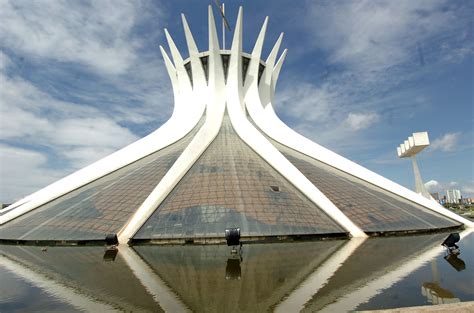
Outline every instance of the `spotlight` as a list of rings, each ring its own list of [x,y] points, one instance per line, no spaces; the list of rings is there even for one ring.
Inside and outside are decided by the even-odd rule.
[[[105,239],[105,245],[106,243],[105,252],[103,258],[103,260],[107,262],[114,261],[118,252],[118,247],[117,249],[118,243],[119,245],[118,239],[116,234],[106,234]]]
[[[117,246],[119,242],[116,234],[106,234],[105,238],[105,242],[107,246]]]
[[[225,230],[225,236],[227,243],[228,246],[236,246],[241,245],[240,238],[240,228],[230,228]]]
[[[459,254],[459,248],[456,244],[460,239],[460,235],[457,233],[451,233],[444,241],[441,245],[447,248],[449,253],[454,254]]]

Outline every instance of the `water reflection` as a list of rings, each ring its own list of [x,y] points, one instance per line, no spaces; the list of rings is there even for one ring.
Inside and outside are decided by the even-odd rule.
[[[262,312],[274,307],[327,259],[347,241],[327,241],[289,244],[244,245],[242,262],[230,253],[230,248],[226,246],[203,246],[175,247],[141,246],[133,247],[135,251],[172,290],[191,311],[221,312],[250,311]]]
[[[466,269],[466,266],[464,261],[457,256],[459,255],[453,254],[447,254],[444,258],[452,267],[458,271],[458,272],[463,270]]]
[[[432,282],[423,282],[421,290],[422,295],[426,297],[428,302],[434,304],[439,304],[460,302],[460,299],[456,298],[454,294],[450,291],[440,286],[440,276],[437,265],[436,260],[431,260],[432,278]],[[457,254],[453,254],[449,253],[447,256],[452,256],[457,258]]]
[[[240,280],[241,278],[241,261],[240,257],[238,258],[230,258],[227,260],[225,276],[226,280],[236,280],[234,279]]]
[[[106,249],[103,257],[103,261],[110,262],[116,261],[115,260],[115,259],[118,253],[118,249]]]
[[[31,310],[64,311],[131,311],[135,312],[184,311],[228,312],[251,311],[313,311],[342,312],[357,309],[372,309],[474,300],[473,271],[469,263],[473,258],[473,236],[464,234],[460,244],[461,256],[446,255],[440,245],[447,234],[425,236],[382,238],[373,238],[365,240],[334,240],[317,242],[245,245],[241,254],[231,254],[228,246],[120,246],[118,251],[104,251],[104,247],[49,247],[45,252],[39,247],[0,246],[0,312],[10,312]]]

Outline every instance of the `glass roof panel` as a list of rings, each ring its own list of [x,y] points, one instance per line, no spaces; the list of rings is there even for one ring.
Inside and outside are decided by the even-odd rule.
[[[322,211],[244,143],[235,132],[228,117],[225,116],[220,133],[204,153],[133,238],[136,239],[153,239],[203,237],[223,237],[226,228],[240,227],[242,236],[267,236],[305,234],[346,233]]]
[[[287,158],[293,164],[349,218],[365,232],[378,232],[431,229],[457,226],[461,224],[447,218],[424,207],[346,173],[316,160],[308,156],[275,142],[271,141]]]
[[[192,139],[203,121],[190,133],[178,142],[139,160],[56,199],[0,227],[0,239],[37,240],[103,240],[108,233],[117,233],[130,217],[138,208],[163,177]]]

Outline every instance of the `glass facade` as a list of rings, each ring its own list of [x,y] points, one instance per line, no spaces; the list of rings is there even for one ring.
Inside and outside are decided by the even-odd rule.
[[[134,237],[136,239],[200,238],[223,237],[226,228],[240,227],[242,236],[264,236],[345,233],[345,231],[330,218],[244,143],[235,132],[228,117],[225,115],[222,127],[217,137]]]
[[[365,232],[380,232],[433,229],[459,226],[461,224],[438,214],[426,208],[364,181],[287,147],[272,141],[275,146],[282,152],[289,161],[293,164],[321,191],[350,219]]]
[[[250,148],[236,133],[231,124],[229,117],[225,115],[219,134],[202,155],[134,236],[135,240],[150,240],[224,238],[224,229],[239,227],[243,237],[260,237],[298,235],[326,236],[343,235],[347,232]],[[107,233],[117,233],[157,185],[192,139],[203,123],[204,117],[197,127],[180,141],[60,197],[7,223],[0,227],[0,240],[69,241],[104,240]],[[289,161],[293,164],[350,219],[364,231],[368,233],[427,230],[460,226],[461,224],[383,189],[323,163],[269,139]]]
[[[15,219],[0,227],[0,239],[33,240],[103,240],[108,233],[117,233],[125,223],[138,208],[163,177],[192,139],[202,123],[202,121],[193,131],[178,142],[137,161],[43,205],[38,208]]]

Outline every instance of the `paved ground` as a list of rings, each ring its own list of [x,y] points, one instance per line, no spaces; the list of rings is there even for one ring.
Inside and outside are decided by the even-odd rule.
[[[377,313],[416,313],[420,312],[453,313],[474,313],[474,300],[469,302],[463,302],[450,304],[432,305],[400,308],[383,310],[361,311],[356,312]]]

